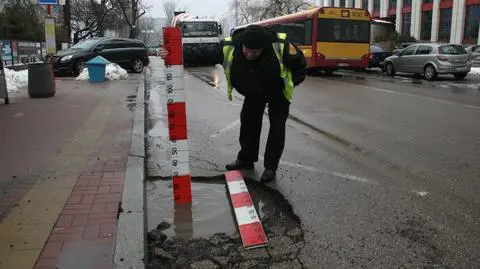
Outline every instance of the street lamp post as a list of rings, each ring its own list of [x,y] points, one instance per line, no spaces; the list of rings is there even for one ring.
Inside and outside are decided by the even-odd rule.
[[[238,26],[238,8],[239,4],[238,0],[235,0],[234,4],[235,6],[235,27]]]

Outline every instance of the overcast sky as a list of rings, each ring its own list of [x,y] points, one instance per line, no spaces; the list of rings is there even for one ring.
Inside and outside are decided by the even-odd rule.
[[[190,14],[197,16],[214,16],[218,18],[229,12],[228,11],[229,0],[176,0],[180,8],[181,7],[187,7]],[[146,5],[152,6],[149,12],[151,17],[165,17],[163,6],[163,0],[143,0]]]

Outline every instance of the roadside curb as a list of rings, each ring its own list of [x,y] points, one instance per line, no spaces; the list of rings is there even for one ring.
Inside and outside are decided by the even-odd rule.
[[[119,213],[115,249],[113,261],[113,268],[130,269],[144,268],[147,263],[146,258],[145,229],[146,217],[144,213],[145,205],[145,124],[145,111],[146,107],[145,102],[145,71],[138,83],[137,90],[136,104],[134,112],[134,119],[130,150],[125,175],[124,189]]]

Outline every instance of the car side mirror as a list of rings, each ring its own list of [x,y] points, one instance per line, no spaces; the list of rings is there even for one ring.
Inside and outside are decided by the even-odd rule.
[[[222,27],[220,24],[218,27],[219,34],[222,35],[223,33]]]
[[[103,50],[102,47],[97,46],[97,48],[96,46],[93,50],[93,52],[99,52]]]

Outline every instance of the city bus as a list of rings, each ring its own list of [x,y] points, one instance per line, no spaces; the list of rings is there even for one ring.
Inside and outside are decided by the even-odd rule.
[[[371,21],[371,17],[368,11],[363,9],[326,7],[320,8],[312,8],[312,9],[270,19],[259,21],[251,24],[262,25],[275,31],[287,33],[289,40],[304,52],[309,69],[323,70],[329,73],[336,69],[359,69],[368,67],[370,49]],[[236,28],[237,29],[243,28],[249,25],[243,25]]]

